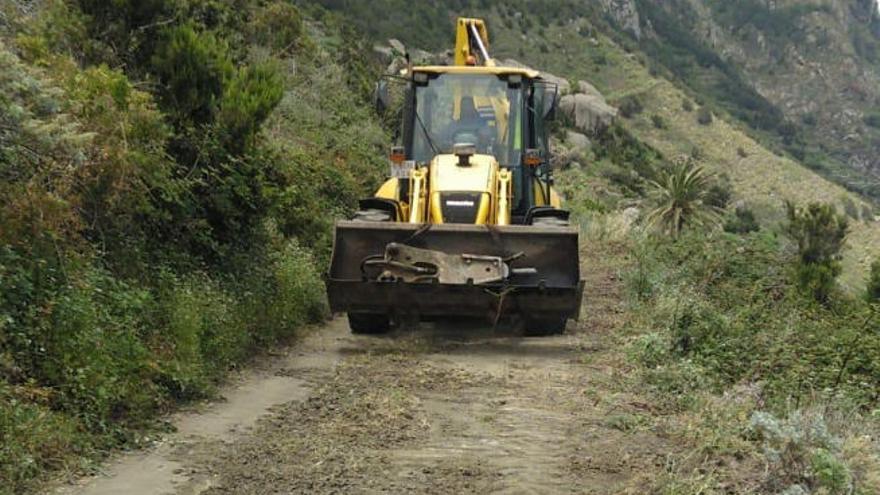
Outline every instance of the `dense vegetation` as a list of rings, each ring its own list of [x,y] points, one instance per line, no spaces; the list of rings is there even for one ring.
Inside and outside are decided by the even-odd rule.
[[[364,81],[373,77],[358,40],[332,17],[319,10],[278,1],[157,0],[108,2],[55,0],[39,4],[0,2],[0,440],[0,492],[18,492],[48,468],[61,468],[117,446],[138,444],[140,431],[177,400],[204,396],[224,373],[250,356],[253,350],[288,337],[303,324],[324,318],[326,311],[319,267],[327,257],[330,223],[378,180],[384,134],[371,118]]]
[[[724,493],[732,488],[739,493],[875,493],[880,487],[880,466],[873,441],[880,398],[880,318],[877,305],[879,261],[871,271],[865,295],[845,292],[837,283],[840,255],[850,221],[829,204],[777,205],[777,220],[760,223],[748,204],[739,200],[724,177],[706,175],[693,155],[671,161],[618,127],[597,138],[582,168],[564,171],[558,181],[589,240],[629,252],[631,264],[620,267],[627,287],[626,308],[627,332],[619,337],[636,371],[625,391],[639,390],[655,398],[648,417],[626,418],[628,424],[648,424],[691,444],[683,454],[671,454],[666,477],[650,490],[657,493]],[[706,221],[713,213],[725,215],[724,221]]]

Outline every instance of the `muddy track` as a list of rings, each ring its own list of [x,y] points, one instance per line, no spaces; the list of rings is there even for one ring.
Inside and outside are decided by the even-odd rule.
[[[149,452],[125,456],[110,464],[104,474],[57,490],[61,493],[90,495],[121,493],[133,494],[418,493],[644,493],[646,475],[660,471],[672,446],[652,429],[639,427],[641,411],[647,406],[620,386],[621,357],[612,344],[614,331],[620,323],[620,284],[613,270],[595,266],[587,272],[589,294],[581,323],[570,325],[566,335],[546,338],[525,338],[471,323],[445,323],[405,329],[386,337],[351,336],[343,317],[309,334],[300,344],[240,380],[226,395],[227,400],[175,419],[178,431]]]

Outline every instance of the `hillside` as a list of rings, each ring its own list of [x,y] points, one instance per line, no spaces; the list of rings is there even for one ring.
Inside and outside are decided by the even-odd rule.
[[[375,39],[399,38],[407,44],[431,50],[445,49],[448,29],[457,13],[496,11],[504,27],[523,33],[523,38],[507,49],[529,57],[537,51],[553,56],[569,53],[577,56],[577,38],[547,39],[548,27],[589,23],[577,33],[588,38],[598,31],[613,38],[617,44],[644,56],[647,65],[689,91],[747,124],[758,137],[852,188],[867,193],[876,192],[877,174],[872,150],[877,140],[875,120],[878,91],[880,18],[874,0],[786,0],[781,2],[696,0],[599,0],[584,3],[570,0],[501,2],[457,0],[421,2],[417,8],[386,0],[370,8],[357,1],[323,0],[322,4],[351,14],[351,21]],[[383,16],[383,12],[396,12],[404,18]]]
[[[730,20],[730,13],[715,2],[692,0],[671,3],[627,0],[583,3],[559,0],[539,5],[533,2],[428,2],[413,10],[384,1],[378,9],[365,9],[359,2],[326,1],[322,4],[345,13],[380,44],[390,37],[399,38],[413,47],[431,50],[445,47],[455,14],[479,11],[490,21],[493,54],[500,59],[515,59],[572,81],[587,80],[597,87],[613,105],[636,97],[645,110],[622,125],[669,157],[690,154],[697,148],[708,168],[731,177],[737,201],[745,201],[770,220],[779,220],[784,199],[803,203],[816,200],[831,202],[850,213],[854,220],[845,261],[844,284],[856,290],[862,287],[873,256],[880,252],[880,227],[875,219],[877,207],[871,191],[877,181],[871,169],[871,132],[860,117],[842,122],[842,115],[866,109],[863,101],[836,90],[851,83],[880,89],[869,82],[878,66],[851,46],[859,39],[873,47],[872,17],[860,7],[844,8],[841,2],[828,2],[836,8],[791,8],[797,14],[787,30],[774,35],[792,38],[784,45],[797,52],[803,23],[815,16],[828,25],[829,35],[837,44],[809,52],[832,78],[818,82],[797,72],[809,70],[799,66],[776,72],[778,81],[760,76],[779,64],[762,55],[764,73],[730,56],[725,50],[735,51],[719,39],[714,45],[701,39],[699,18]],[[803,122],[802,108],[788,100],[796,97],[828,112],[809,129]],[[376,17],[375,12],[405,10],[412,19],[403,25]],[[697,107],[703,105],[719,117],[711,127],[697,124]],[[859,74],[848,80],[838,64],[852,64]],[[651,118],[656,114],[670,125],[663,129],[654,128]],[[790,88],[787,96],[780,96],[761,88]],[[737,40],[749,40],[755,27],[746,27]],[[767,15],[763,7],[755,11],[773,21],[783,14]],[[857,125],[861,138],[842,139],[856,131],[849,124]],[[741,57],[757,64],[756,58],[743,53]],[[683,110],[682,102],[690,102],[691,111]]]

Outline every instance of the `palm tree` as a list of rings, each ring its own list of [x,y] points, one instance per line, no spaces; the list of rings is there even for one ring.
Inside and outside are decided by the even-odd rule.
[[[649,213],[647,219],[650,226],[657,227],[664,233],[676,239],[685,226],[692,225],[697,226],[716,223],[720,220],[720,209],[704,203],[703,199],[710,186],[711,176],[705,173],[704,169],[692,160],[688,159],[679,161],[671,170],[663,172],[658,181],[651,182],[655,190],[657,207]]]

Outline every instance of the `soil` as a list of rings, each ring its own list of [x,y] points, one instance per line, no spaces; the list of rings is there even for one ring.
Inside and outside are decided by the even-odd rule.
[[[613,263],[585,268],[588,289],[581,322],[570,323],[565,336],[525,338],[509,331],[471,322],[446,322],[401,329],[390,335],[373,337],[351,335],[343,316],[308,334],[301,342],[242,377],[225,394],[226,400],[172,419],[178,431],[147,452],[124,455],[110,463],[103,474],[56,489],[57,493],[87,495],[125,493],[131,495],[170,494],[395,493],[647,493],[650,480],[662,472],[675,443],[647,421],[651,406],[628,392],[623,383],[627,364],[613,337],[621,324],[621,284]]]

